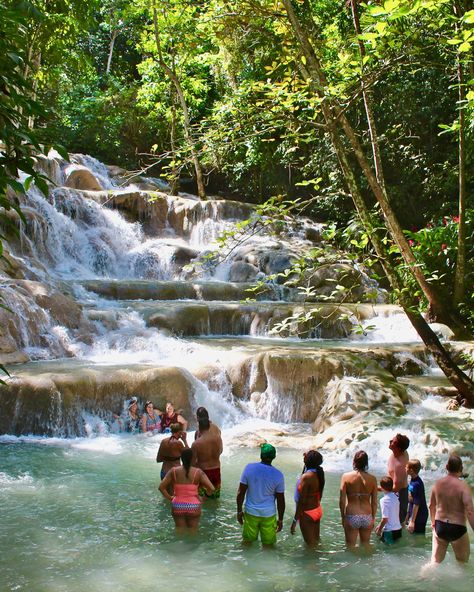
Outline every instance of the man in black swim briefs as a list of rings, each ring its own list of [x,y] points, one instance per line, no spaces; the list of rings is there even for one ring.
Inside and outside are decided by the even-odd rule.
[[[459,562],[467,562],[470,555],[470,543],[466,525],[466,518],[474,530],[474,508],[472,498],[472,493],[469,487],[461,478],[463,471],[462,459],[456,455],[450,455],[446,467],[448,475],[435,483],[431,492],[429,508],[433,531],[431,563],[440,563],[444,560],[448,546],[451,544],[456,558]]]

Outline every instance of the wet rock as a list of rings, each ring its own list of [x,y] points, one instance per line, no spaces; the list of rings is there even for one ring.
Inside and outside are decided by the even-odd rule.
[[[0,385],[0,404],[4,411],[0,416],[0,433],[18,434],[38,434],[70,437],[85,434],[82,416],[84,411],[106,419],[112,419],[112,411],[120,409],[124,400],[134,395],[142,402],[151,399],[158,408],[164,409],[167,400],[171,398],[176,408],[181,409],[185,418],[192,418],[190,403],[194,389],[195,379],[183,369],[163,367],[131,372],[127,369],[113,370],[105,372],[92,368],[73,368],[69,370],[37,376],[18,376],[7,380],[8,385]]]
[[[281,250],[277,251],[270,251],[265,253],[260,260],[260,269],[265,273],[269,275],[281,273],[291,268],[294,258],[291,254]]]
[[[241,261],[236,261],[231,267],[229,277],[230,281],[239,283],[246,282],[250,282],[255,280],[259,272],[258,268],[251,264]]]
[[[194,259],[198,256],[198,251],[189,247],[183,246],[177,246],[174,253],[172,257],[173,262],[179,266],[183,266],[188,264]]]
[[[310,241],[316,243],[322,242],[321,241],[322,237],[321,232],[321,228],[319,227],[308,226],[306,227],[305,228],[305,238]]]
[[[327,386],[324,403],[313,425],[315,432],[322,432],[333,425],[349,420],[378,412],[383,416],[387,407],[392,414],[399,415],[405,413],[405,402],[409,401],[405,386],[398,383],[389,375],[380,372],[378,376],[356,377],[351,376],[343,377],[334,377]]]
[[[438,338],[446,340],[452,340],[456,337],[454,333],[447,325],[440,323],[430,323],[429,325],[431,329],[435,332]]]
[[[64,186],[76,189],[95,191],[101,191],[103,188],[95,176],[87,167],[80,165],[72,165],[68,167],[67,166],[64,172],[65,176]]]

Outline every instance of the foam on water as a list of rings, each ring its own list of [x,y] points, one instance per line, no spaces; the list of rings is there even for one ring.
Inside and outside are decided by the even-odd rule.
[[[376,316],[363,322],[362,325],[366,332],[360,336],[355,336],[353,338],[374,343],[402,343],[421,342],[421,339],[409,321],[407,316],[403,313],[393,314],[386,316],[381,316],[376,313]]]
[[[10,475],[4,472],[0,472],[0,491],[2,491],[19,487],[23,488],[26,487],[35,487],[35,480],[27,473],[15,476]]]

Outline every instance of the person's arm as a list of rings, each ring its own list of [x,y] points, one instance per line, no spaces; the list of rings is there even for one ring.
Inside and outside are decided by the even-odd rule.
[[[380,522],[376,528],[375,531],[378,536],[381,536],[382,533],[385,525],[388,521],[388,518],[384,517]]]
[[[180,414],[178,414],[177,419],[178,421],[182,426],[183,431],[186,432],[187,430],[188,425],[188,421]]]
[[[169,485],[173,484],[172,483],[172,471],[168,471],[164,478],[161,482],[159,486],[159,489],[163,496],[170,501],[172,501],[173,497],[173,496],[169,494],[168,489]]]
[[[140,420],[139,424],[140,428],[140,431],[144,433],[146,432],[146,415],[144,414]]]
[[[243,504],[248,486],[240,481],[236,499],[237,507],[237,519],[240,524],[243,524]]]
[[[164,458],[163,457],[162,449],[163,447],[163,442],[164,442],[163,440],[160,444],[157,454],[156,461],[158,463],[162,462],[166,459]]]
[[[200,473],[199,482],[200,486],[201,486],[205,489],[207,494],[210,495],[215,491],[215,488],[207,476],[201,469],[197,469]]]
[[[282,530],[283,526],[283,518],[285,510],[285,499],[284,494],[282,491],[281,493],[277,492],[275,495],[276,499],[278,516],[276,532],[280,532]]]
[[[374,477],[374,481],[373,488],[371,492],[371,506],[373,525],[375,522],[376,514],[377,514],[378,492],[377,482],[375,478]]]
[[[415,523],[416,517],[419,509],[419,505],[417,504],[413,504],[412,510],[412,514],[408,523],[408,524],[407,528],[410,533],[414,533]]]
[[[187,441],[187,435],[186,431],[183,431],[180,437],[184,445],[184,448],[189,448],[189,445]]]
[[[436,508],[436,495],[435,486],[434,486],[431,492],[429,505],[430,519],[431,523],[431,527],[434,528],[435,524]]]
[[[306,481],[302,475],[300,482],[300,487],[298,500],[296,505],[294,517],[291,524],[290,530],[291,534],[295,533],[296,526],[301,517],[303,505],[303,501],[305,498],[308,487]]]
[[[388,521],[388,517],[389,509],[387,505],[386,501],[383,496],[380,501],[381,519],[381,520],[375,529],[375,531],[376,535],[381,536],[385,525],[386,525]]]
[[[419,510],[420,504],[420,493],[416,483],[409,486],[412,488],[412,493],[409,493],[409,500],[412,504],[411,514],[408,521],[407,518],[407,528],[410,533],[414,532],[415,525],[415,521]]]
[[[192,454],[191,466],[198,466],[198,452],[197,448],[198,448],[194,442],[191,446]]]
[[[345,519],[345,510],[347,503],[347,499],[346,484],[344,474],[341,478],[340,493],[339,506],[341,517],[342,524],[344,525]]]
[[[474,530],[474,508],[472,500],[472,494],[470,489],[468,485],[464,483],[465,487],[464,486],[463,490],[462,498],[465,509],[466,517],[472,529]]]

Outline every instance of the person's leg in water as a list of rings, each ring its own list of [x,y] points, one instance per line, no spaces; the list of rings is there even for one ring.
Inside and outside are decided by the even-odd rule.
[[[268,517],[259,517],[259,529],[261,542],[263,547],[267,548],[271,548],[276,543],[277,539],[276,531],[277,525],[277,520],[275,515]]]
[[[186,516],[185,518],[187,531],[191,533],[197,533],[200,521],[200,516]]]
[[[469,536],[466,532],[463,536],[456,540],[451,542],[452,547],[457,561],[463,563],[467,563],[469,559],[470,555],[470,543]]]
[[[432,541],[432,552],[431,563],[441,563],[445,558],[449,542],[439,538],[433,530]]]
[[[303,512],[300,519],[300,527],[301,533],[305,542],[308,547],[314,547],[319,543],[320,539],[320,520],[315,521],[309,516]]]
[[[175,524],[176,530],[181,533],[186,531],[187,526],[186,521],[186,517],[182,515],[173,515],[173,517]]]
[[[362,546],[368,547],[370,544],[370,539],[373,528],[371,527],[369,528],[360,528],[359,531],[360,542]]]
[[[247,545],[257,540],[259,532],[259,525],[260,521],[259,518],[246,513],[244,513],[243,517],[243,521],[242,540],[243,544]]]
[[[346,546],[352,548],[356,546],[357,538],[359,533],[359,529],[353,528],[349,525],[348,526],[347,521],[346,521],[344,525],[345,536]]]

